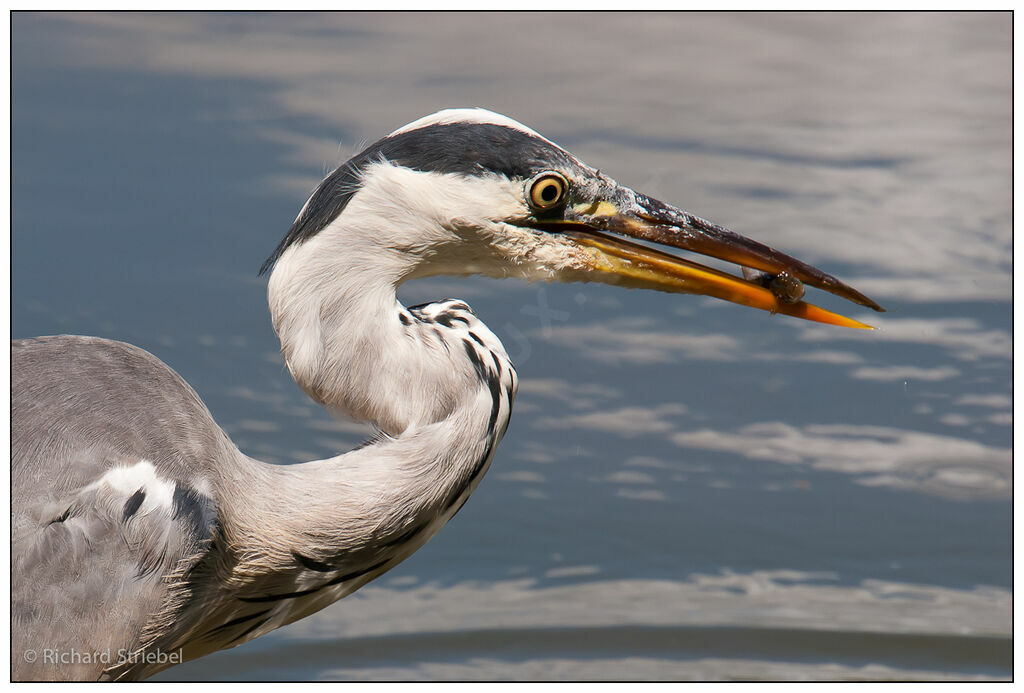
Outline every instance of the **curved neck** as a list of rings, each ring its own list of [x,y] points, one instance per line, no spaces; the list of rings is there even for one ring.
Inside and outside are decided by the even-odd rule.
[[[465,358],[453,364],[451,355],[426,326],[416,323],[395,297],[397,288],[417,267],[407,256],[371,246],[362,235],[352,233],[343,242],[337,235],[323,234],[287,250],[279,260],[269,281],[268,296],[274,326],[281,342],[283,357],[295,381],[308,395],[327,408],[358,421],[370,422],[389,435],[396,435],[414,425],[446,419],[463,393],[471,390],[473,369]],[[493,345],[503,354],[499,341],[492,336]]]
[[[415,516],[436,516],[454,505],[457,496],[478,480],[507,424],[517,385],[516,374],[498,338],[460,301],[443,301],[407,310],[396,298],[397,285],[424,268],[414,255],[374,246],[372,232],[323,233],[289,249],[279,259],[267,288],[272,315],[287,366],[300,387],[323,406],[376,426],[382,434],[378,442],[333,459],[296,466],[280,473],[301,475],[294,482],[325,493],[329,504],[344,501],[378,526],[396,530],[413,522]],[[338,513],[325,510],[322,516],[336,521]],[[363,498],[373,499],[374,507],[364,507]],[[337,487],[337,495],[324,491]]]
[[[217,579],[198,581],[191,599],[204,605],[201,631],[197,620],[180,619],[157,646],[172,649],[183,647],[187,659],[245,642],[321,609],[348,594],[397,565],[423,545],[462,507],[489,467],[496,446],[507,427],[515,381],[493,399],[491,392],[478,389],[443,421],[412,427],[396,438],[389,437],[337,457],[294,465],[273,465],[242,457],[233,474],[218,479],[218,492],[224,498],[246,498],[221,517],[218,546],[228,550],[215,552],[208,568]]]
[[[209,619],[223,623],[196,640],[190,655],[243,642],[326,606],[396,565],[429,539],[455,514],[482,478],[505,431],[517,387],[517,377],[500,342],[461,301],[444,301],[406,310],[396,299],[396,287],[418,269],[409,256],[355,242],[332,248],[338,236],[323,234],[283,252],[272,275],[268,293],[273,320],[288,368],[301,388],[323,405],[375,425],[381,432],[374,442],[337,457],[290,466],[270,465],[246,458],[216,481],[220,498],[246,498],[245,502],[226,505],[221,525],[223,551],[216,553],[217,594],[202,599],[218,612]],[[182,623],[183,639],[193,637],[188,625]]]
[[[244,484],[251,487],[245,506],[234,510],[228,539],[246,559],[236,572],[237,586],[250,595],[272,603],[274,597],[308,591],[311,596],[334,601],[402,561],[427,541],[459,510],[487,471],[497,444],[506,428],[511,400],[503,393],[496,405],[488,392],[478,390],[445,420],[413,428],[394,438],[389,437],[333,458],[286,466],[247,461],[252,476]],[[493,431],[486,426],[495,407],[501,410]],[[273,511],[272,537],[266,537],[266,516]],[[323,595],[315,594],[321,587],[342,586]]]

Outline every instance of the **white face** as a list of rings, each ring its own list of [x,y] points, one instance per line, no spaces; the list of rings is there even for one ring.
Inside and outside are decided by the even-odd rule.
[[[592,254],[565,237],[531,228],[527,224],[537,211],[528,201],[529,181],[515,180],[496,174],[474,176],[419,171],[378,162],[366,168],[361,187],[337,222],[324,230],[323,234],[344,233],[350,241],[369,242],[416,260],[411,276],[482,274],[495,277],[520,277],[530,280],[560,280],[562,273],[583,270],[593,266]]]
[[[593,250],[584,248],[557,230],[538,228],[538,221],[561,221],[558,212],[571,206],[590,209],[603,196],[625,190],[550,141],[510,118],[486,110],[465,108],[440,111],[402,127],[360,153],[327,178],[309,200],[264,269],[285,258],[300,256],[315,264],[344,253],[367,256],[377,251],[386,251],[374,264],[391,264],[399,279],[437,274],[482,274],[498,277],[573,281],[580,270],[593,268]],[[536,181],[550,170],[553,181],[536,188]]]

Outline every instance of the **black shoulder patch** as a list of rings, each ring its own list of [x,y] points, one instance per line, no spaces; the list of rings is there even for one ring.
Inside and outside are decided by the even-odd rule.
[[[124,506],[122,521],[126,521],[132,517],[139,509],[145,498],[145,492],[141,487],[127,500]]]
[[[173,520],[182,520],[196,537],[200,541],[209,539],[212,531],[212,526],[215,520],[209,499],[191,487],[176,483],[173,495]]]
[[[288,247],[309,239],[321,231],[340,214],[360,187],[362,173],[369,164],[383,160],[419,171],[473,175],[491,172],[514,178],[527,178],[543,170],[574,168],[578,165],[571,155],[546,140],[517,129],[501,125],[485,123],[452,123],[427,126],[380,139],[339,167],[320,183],[303,210],[272,254],[261,266],[259,275],[266,273]]]

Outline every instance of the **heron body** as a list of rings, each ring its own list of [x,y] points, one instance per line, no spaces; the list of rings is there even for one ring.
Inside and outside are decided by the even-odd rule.
[[[400,283],[420,276],[477,274],[533,280],[598,281],[639,288],[702,294],[798,317],[854,327],[864,325],[801,302],[803,282],[877,309],[871,300],[811,266],[619,185],[520,123],[481,109],[453,109],[419,119],[372,145],[323,180],[267,263],[270,311],[288,369],[304,392],[335,413],[374,424],[378,433],[363,446],[334,458],[287,466],[262,463],[243,454],[221,430],[192,388],[157,358],[131,345],[91,337],[61,336],[12,342],[12,658],[14,679],[140,679],[185,660],[244,642],[330,605],[388,570],[416,551],[454,515],[479,484],[507,427],[517,387],[517,374],[499,340],[463,302],[451,299],[406,309],[395,297]],[[786,292],[772,293],[773,281],[747,281],[632,241],[628,237],[713,255],[785,280]],[[28,650],[52,652],[31,662],[22,655]]]

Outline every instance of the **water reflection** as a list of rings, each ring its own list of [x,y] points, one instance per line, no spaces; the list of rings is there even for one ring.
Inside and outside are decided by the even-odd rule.
[[[693,576],[685,582],[616,580],[539,588],[529,580],[462,584],[448,589],[424,584],[401,590],[369,586],[334,611],[334,618],[308,619],[294,626],[280,642],[244,653],[225,652],[196,663],[189,673],[196,678],[216,677],[224,665],[243,672],[246,679],[278,679],[298,654],[315,660],[323,678],[349,680],[553,679],[801,679],[805,678],[890,679],[990,679],[1006,675],[1013,653],[1004,625],[1011,601],[1004,591],[980,588],[967,591],[871,580],[853,587],[836,586],[833,574],[778,570]],[[552,577],[570,577],[593,572],[593,566],[566,567]],[[593,604],[618,604],[618,609],[594,610]],[[931,669],[934,658],[941,658],[946,669]],[[808,625],[828,622],[827,631]],[[452,661],[450,652],[466,653]]]
[[[366,427],[332,420],[299,392],[283,369],[256,272],[320,177],[372,139],[442,106],[480,104],[524,121],[622,182],[825,267],[887,306],[872,334],[815,326],[705,300],[586,286],[530,286],[508,281],[432,279],[402,288],[406,303],[462,296],[501,337],[524,377],[512,424],[491,474],[451,526],[383,583],[290,628],[164,675],[206,678],[912,678],[1008,676],[1011,454],[1010,18],[1008,14],[417,14],[81,14],[13,16],[13,331],[16,336],[72,331],[124,339],[151,350],[187,377],[244,452],[280,464],[330,456],[365,439]],[[732,628],[720,649],[695,650],[694,628]],[[401,637],[407,658],[374,659],[372,637]],[[934,636],[936,641],[869,643],[879,633]],[[587,629],[586,652],[553,633],[559,629]],[[505,658],[493,654],[512,641],[538,645]],[[470,633],[418,651],[437,631]],[[667,630],[621,634],[623,626]]]

